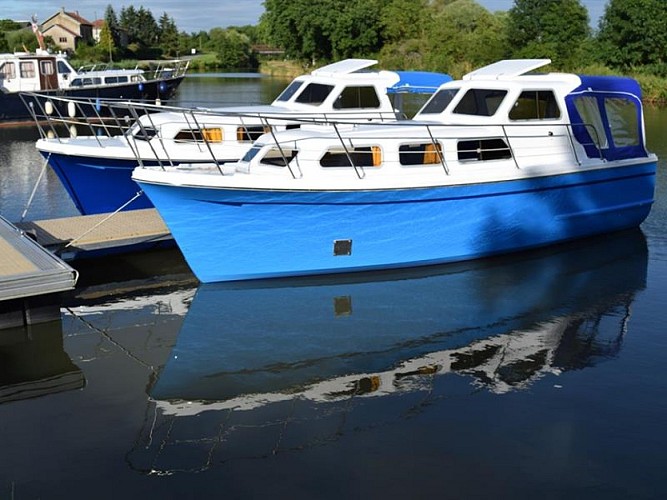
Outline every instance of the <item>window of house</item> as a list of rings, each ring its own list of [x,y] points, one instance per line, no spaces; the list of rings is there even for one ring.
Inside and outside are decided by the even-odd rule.
[[[554,93],[549,90],[532,90],[530,91],[523,91],[510,110],[509,117],[512,120],[531,120],[558,119],[561,115]]]
[[[380,100],[374,86],[360,86],[358,87],[346,87],[336,99],[333,105],[334,109],[356,109],[371,108],[376,109],[380,107]]]
[[[499,107],[508,92],[504,90],[488,89],[469,89],[456,106],[453,112],[459,114],[482,116],[493,116]]]
[[[66,37],[59,37],[59,43],[67,43],[68,41]]]

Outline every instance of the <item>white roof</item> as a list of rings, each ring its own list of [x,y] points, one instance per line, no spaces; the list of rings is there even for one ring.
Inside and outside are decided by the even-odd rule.
[[[503,60],[481,68],[467,74],[461,79],[465,80],[490,80],[509,79],[514,78],[551,63],[551,59],[514,59],[512,60]]]
[[[378,60],[362,59],[347,59],[323,67],[315,70],[310,74],[317,76],[329,76],[339,74],[347,74],[355,72],[377,64]]]

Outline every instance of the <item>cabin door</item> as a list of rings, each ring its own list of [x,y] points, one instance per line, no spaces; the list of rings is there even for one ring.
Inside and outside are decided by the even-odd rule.
[[[39,70],[40,86],[41,90],[58,89],[58,79],[56,69],[56,63],[55,58],[44,58],[39,60]]]

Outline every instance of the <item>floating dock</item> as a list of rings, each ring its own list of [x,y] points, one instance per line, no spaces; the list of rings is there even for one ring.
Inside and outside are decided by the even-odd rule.
[[[12,224],[0,216],[0,329],[39,323],[52,320],[60,317],[59,293],[74,289],[79,274],[66,262],[85,257],[95,257],[174,246],[175,242],[166,226],[155,209],[147,209],[107,214],[69,217]]]
[[[171,234],[155,209],[145,209],[106,214],[68,217],[62,218],[19,223],[18,227],[33,236],[39,244],[55,253],[63,259],[69,261],[85,255],[92,256],[165,246],[174,244]]]
[[[40,245],[24,232],[0,216],[0,328],[32,324],[52,320],[55,316],[59,317],[59,306],[54,303],[54,295],[74,288],[78,275],[74,269]]]

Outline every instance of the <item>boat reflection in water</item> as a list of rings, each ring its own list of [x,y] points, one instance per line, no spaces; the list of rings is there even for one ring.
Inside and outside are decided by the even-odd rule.
[[[427,399],[438,398],[438,379],[450,373],[469,377],[471,392],[483,389],[499,394],[528,387],[542,377],[591,366],[617,355],[628,327],[633,296],[646,285],[647,246],[641,231],[631,231],[506,257],[407,272],[377,273],[361,276],[202,285],[197,291],[170,356],[150,391],[151,402],[142,435],[129,457],[132,466],[146,472],[199,470],[237,457],[266,456],[280,449],[302,449],[345,432],[340,427],[327,436],[313,436],[326,427],[314,421],[341,412],[372,411],[370,406],[393,395],[395,404],[414,407],[419,391]],[[281,440],[287,425],[299,421],[304,441],[288,444]],[[392,416],[385,404],[372,421],[395,420],[407,409],[403,407]],[[254,429],[258,432],[253,439],[246,434]],[[182,447],[187,447],[189,460],[185,460]]]
[[[61,392],[83,388],[85,384],[84,374],[73,362],[63,347],[62,321],[58,320],[19,328],[4,329],[0,333],[0,404],[44,396]]]

